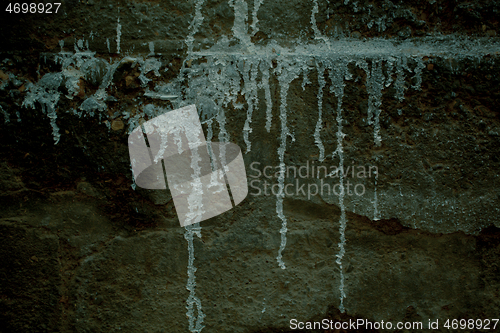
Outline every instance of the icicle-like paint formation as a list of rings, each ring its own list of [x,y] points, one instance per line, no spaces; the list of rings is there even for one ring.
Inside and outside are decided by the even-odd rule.
[[[318,0],[312,0],[313,2],[313,8],[311,12],[311,18],[310,20],[312,28],[314,32],[314,38],[317,39],[323,40],[330,49],[331,44],[329,39],[321,33],[317,26],[317,22],[315,16],[319,11],[318,2]],[[335,29],[337,29],[336,26]]]
[[[260,84],[260,88],[264,88],[266,103],[266,123],[265,128],[269,134],[271,128],[272,122],[272,102],[270,88],[270,76],[269,69],[271,65],[269,61],[264,61],[264,60],[260,62],[260,68],[262,75],[262,80]]]
[[[247,23],[248,17],[248,6],[245,0],[229,0],[229,4],[234,10],[234,14],[235,16],[232,30],[235,37],[240,40],[242,46],[248,49],[253,49],[253,44],[250,37],[248,33],[248,27]]]
[[[223,109],[220,109],[218,114],[216,118],[218,122],[219,126],[219,133],[218,138],[219,142],[223,143],[225,142],[229,142],[229,135],[226,130],[225,128],[226,120],[225,114]],[[220,150],[220,153],[219,151],[221,164],[223,167],[221,171],[221,172],[225,173],[228,172],[228,167],[226,161],[226,149],[225,145],[221,145],[219,146]]]
[[[403,102],[404,98],[405,91],[407,88],[405,84],[405,75],[404,70],[410,71],[409,67],[407,65],[407,59],[405,56],[401,56],[397,58],[396,67],[396,71],[397,75],[395,85],[396,92],[395,97],[399,102]]]
[[[416,90],[421,90],[422,76],[422,69],[426,68],[425,67],[425,65],[423,62],[421,57],[416,57],[415,60],[417,64],[414,70],[415,76],[414,75],[415,80],[415,84],[411,87]]]
[[[120,50],[121,34],[121,29],[120,18],[118,18],[117,23],[117,30],[116,28],[117,34],[116,40],[117,46],[117,53],[120,54]]]
[[[376,146],[381,146],[380,126],[379,119],[381,110],[380,109],[382,101],[382,90],[384,87],[384,76],[382,70],[382,61],[373,59],[371,66],[371,71],[369,70],[368,65],[364,60],[361,60],[356,63],[357,66],[365,71],[366,77],[366,84],[369,97],[368,100],[368,108],[367,121],[369,125],[374,125],[374,142]]]
[[[248,106],[247,111],[247,117],[244,126],[243,131],[243,135],[245,143],[247,147],[245,154],[251,151],[251,143],[249,139],[249,135],[252,131],[251,127],[252,117],[254,107],[258,105],[257,89],[257,85],[256,81],[259,63],[257,59],[256,61],[245,61],[244,67],[242,71],[242,74],[244,82],[244,89],[243,93],[246,98]]]
[[[385,86],[386,88],[390,86],[393,81],[392,74],[393,76],[394,65],[394,61],[397,60],[393,57],[388,57],[386,61],[386,71],[387,73],[385,82]]]
[[[134,179],[133,172],[132,163],[130,163],[130,167],[132,182],[131,188],[135,191],[136,190],[136,186],[137,186],[135,182],[135,177]]]
[[[371,71],[368,71],[368,64],[364,61],[358,62],[357,65],[364,70],[366,74],[367,88],[369,96],[368,107],[368,123],[374,125],[374,142],[376,146],[381,146],[380,125],[380,107],[382,103],[382,90],[384,87],[384,82],[385,80],[382,69],[382,60],[377,60],[373,59],[371,67]],[[404,86],[405,82],[403,69],[408,69],[406,62],[406,58],[403,57],[398,59],[397,66],[397,73],[398,73],[395,85],[396,85],[396,97],[399,98],[404,99]],[[377,187],[378,171],[375,180],[373,207],[375,221],[380,219],[380,214],[378,208]],[[392,64],[388,62],[388,66],[391,66]],[[387,73],[391,73],[389,69]]]
[[[382,60],[373,60],[372,65],[370,77],[370,82],[367,86],[369,95],[368,106],[368,123],[373,124],[374,128],[374,142],[376,146],[381,146],[380,123],[380,115],[381,111],[380,109],[382,102],[382,90],[384,87],[384,77],[382,69]]]
[[[154,41],[153,43],[152,41],[148,43],[149,48],[150,52],[148,55],[149,56],[154,56],[155,54]]]
[[[213,158],[213,151],[211,143],[212,143],[213,135],[213,119],[210,119],[206,122],[207,126],[207,136],[206,141],[209,154],[209,155],[211,159],[211,165],[212,171],[216,170],[217,169]]]
[[[159,70],[162,65],[161,61],[155,58],[149,58],[144,61],[141,60],[141,65],[140,70],[141,72],[138,78],[141,83],[141,87],[146,87],[148,83],[152,80],[148,78],[145,76],[150,72],[154,72],[156,76],[160,76]]]
[[[324,147],[321,139],[322,119],[322,113],[323,91],[325,85],[324,70],[325,70],[321,62],[317,61],[317,65],[316,66],[318,74],[318,93],[317,97],[318,101],[318,119],[315,130],[314,136],[315,142],[319,150],[319,161],[322,162],[324,161]]]
[[[254,6],[252,16],[252,23],[250,27],[251,27],[252,31],[252,35],[255,35],[259,30],[257,26],[258,21],[258,17],[257,16],[259,8],[264,1],[265,0],[254,0]]]
[[[377,192],[378,174],[378,169],[375,176],[374,189],[374,199],[373,203],[374,211],[374,215],[373,220],[376,221],[380,220],[380,214],[378,208],[378,199]]]
[[[212,143],[213,135],[213,119],[210,119],[206,122],[207,126],[207,137],[206,141],[209,155],[211,160],[211,167],[212,171],[211,178],[211,182],[209,188],[213,187],[217,188],[216,192],[224,191],[226,188],[226,182],[222,183],[218,180],[223,179],[223,175],[219,174],[224,172],[222,170],[218,170],[217,165],[218,165],[217,160],[218,157],[213,153]]]
[[[345,193],[344,180],[344,163],[343,140],[345,136],[343,132],[342,99],[343,99],[345,82],[344,81],[348,68],[348,62],[341,60],[337,63],[331,64],[330,74],[330,78],[332,82],[331,90],[337,98],[337,114],[336,118],[337,122],[337,147],[333,155],[333,156],[337,155],[339,158],[339,165],[338,169],[341,170],[341,174],[339,178],[340,191],[339,198],[339,206],[341,211],[339,231],[340,235],[340,242],[338,243],[339,251],[336,262],[339,266],[340,274],[340,283],[339,287],[340,295],[340,301],[339,310],[343,313],[346,311],[343,303],[346,296],[344,288],[344,273],[342,260],[345,254],[345,248],[346,240],[345,233],[347,221],[344,200]]]
[[[49,73],[44,75],[36,85],[29,85],[27,94],[21,106],[35,108],[35,102],[38,101],[42,106],[42,112],[46,114],[49,118],[52,129],[55,145],[59,142],[60,138],[59,129],[56,123],[57,115],[55,110],[61,94],[58,90],[63,80],[63,75],[60,73]]]
[[[218,138],[219,142],[229,142],[229,135],[225,127],[226,123],[226,119],[225,114],[223,109],[220,109],[220,110],[216,118],[218,122],[219,126],[219,131]]]
[[[200,333],[204,326],[202,324],[205,317],[202,311],[201,301],[195,295],[196,280],[195,273],[197,269],[194,265],[194,254],[193,233],[201,239],[201,228],[199,223],[203,214],[203,186],[201,180],[201,168],[199,164],[201,160],[198,150],[201,144],[200,140],[201,128],[184,129],[191,154],[191,161],[190,166],[193,171],[191,183],[192,190],[188,197],[188,202],[189,212],[186,216],[187,218],[186,222],[190,224],[185,227],[186,231],[184,236],[188,242],[188,250],[189,254],[188,263],[188,281],[186,287],[190,294],[186,302],[187,313],[186,314],[189,320],[189,330],[193,333]],[[195,319],[194,306],[196,306],[197,314]],[[182,145],[179,140],[178,147]],[[164,140],[162,136],[162,145]]]
[[[189,29],[189,33],[187,37],[186,38],[186,42],[188,49],[188,55],[192,53],[193,49],[194,35],[197,33],[200,26],[204,19],[201,10],[204,0],[197,0],[195,4],[195,15],[188,29]]]
[[[196,280],[195,273],[197,269],[194,265],[194,261],[195,259],[193,237],[195,233],[201,239],[201,228],[198,223],[186,226],[184,236],[188,243],[188,281],[186,287],[190,294],[186,302],[187,304],[186,308],[188,310],[186,314],[189,321],[189,331],[193,333],[200,333],[204,327],[203,322],[205,315],[202,311],[201,301],[195,296]],[[195,307],[196,305],[197,317],[195,314]]]
[[[10,122],[9,115],[0,105],[0,110],[4,117],[5,123],[9,123]]]
[[[321,39],[322,37],[322,35],[317,26],[317,24],[315,16],[319,11],[318,5],[318,1],[316,0],[312,0],[313,4],[313,8],[311,14],[311,18],[310,20],[312,28],[314,32],[314,35],[315,39]]]
[[[284,186],[285,170],[284,155],[286,150],[287,138],[290,136],[294,142],[295,140],[287,125],[287,95],[290,83],[298,77],[299,71],[297,64],[289,63],[284,59],[279,62],[277,70],[279,83],[280,83],[280,96],[281,100],[280,107],[281,132],[280,139],[280,147],[278,148],[279,164],[280,167],[278,179],[279,190],[277,194],[276,209],[278,216],[282,222],[282,228],[280,229],[281,239],[280,247],[278,252],[277,261],[279,265],[282,269],[287,269],[282,259],[282,253],[286,246],[287,220],[283,211]]]
[[[53,109],[51,109],[47,114],[48,118],[49,116],[51,126],[52,128],[52,132],[54,140],[54,144],[57,144],[60,140],[59,128],[58,127],[56,121],[57,118],[57,114],[55,110]]]

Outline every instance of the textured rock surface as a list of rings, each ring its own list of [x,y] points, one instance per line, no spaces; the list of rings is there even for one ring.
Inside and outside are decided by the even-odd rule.
[[[251,194],[233,210],[201,223],[201,238],[193,237],[197,297],[202,304],[204,332],[289,332],[290,321],[363,319],[388,322],[423,322],[441,320],[440,332],[446,319],[490,319],[498,316],[500,234],[499,203],[500,104],[498,2],[416,1],[226,1],[88,1],[63,2],[58,14],[8,14],[0,30],[3,45],[0,60],[0,113],[4,116],[0,138],[0,228],[2,272],[0,279],[1,332],[188,332],[188,242],[178,220],[170,192],[134,188],[127,145],[128,133],[147,119],[184,105],[196,103],[202,118],[217,116],[202,125],[207,139],[237,143],[243,152]],[[348,173],[341,184],[339,177],[314,178],[311,166],[326,166],[329,172],[340,165],[379,171],[365,175]],[[307,168],[311,175],[278,177],[280,161],[288,167]],[[343,186],[347,194],[310,193],[325,184]],[[280,198],[273,191],[290,184],[293,194]],[[284,271],[275,260],[281,244]],[[361,195],[348,191],[348,183],[364,191]],[[272,166],[270,179],[261,174],[265,166]],[[284,215],[288,230],[280,235]]]

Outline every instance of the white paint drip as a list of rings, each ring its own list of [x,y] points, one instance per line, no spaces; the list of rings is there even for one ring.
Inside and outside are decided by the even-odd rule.
[[[252,31],[252,35],[255,35],[259,30],[257,26],[258,20],[258,16],[257,16],[259,8],[264,1],[265,0],[254,0],[254,6],[252,16],[252,23],[250,27],[251,27]]]
[[[5,123],[9,123],[10,122],[9,115],[0,105],[0,110],[4,117],[5,121]]]
[[[368,123],[374,125],[374,142],[376,146],[381,146],[380,125],[379,117],[380,115],[380,107],[382,103],[382,90],[384,86],[384,76],[382,70],[382,60],[372,60],[372,67],[370,73],[368,70],[368,65],[364,62],[358,62],[357,65],[364,70],[367,76],[367,90],[369,95],[368,108]],[[405,60],[398,59],[398,63],[397,68],[398,74],[395,85],[397,90],[397,95],[401,92],[403,99],[404,97],[404,90],[402,89],[398,92],[398,87],[404,84],[404,74],[402,71],[403,68],[407,68],[406,63],[406,58],[402,58]],[[380,214],[378,208],[377,187],[378,171],[375,180],[373,207],[375,221],[380,219]]]
[[[149,42],[149,48],[150,52],[148,56],[154,56],[155,54],[154,42],[150,41],[152,42]]]
[[[269,69],[271,65],[268,61],[260,61],[260,68],[262,75],[262,80],[260,84],[260,88],[264,88],[265,93],[266,107],[266,123],[265,128],[269,134],[271,128],[272,122],[272,102],[270,88],[270,76]]]
[[[314,136],[315,142],[319,150],[319,161],[322,162],[324,161],[324,147],[321,139],[322,119],[322,114],[323,94],[323,90],[325,86],[324,72],[325,70],[321,62],[317,61],[316,66],[318,74],[318,93],[317,97],[318,103],[318,119],[315,130]]]
[[[226,119],[225,114],[223,109],[220,109],[220,110],[216,118],[218,122],[219,126],[219,131],[218,140],[222,143],[229,142],[229,135],[226,130],[225,126],[226,122]],[[221,172],[225,173],[229,171],[228,168],[226,161],[226,149],[225,145],[221,145],[219,146],[220,152],[220,156],[222,168]]]
[[[392,57],[388,57],[386,63],[386,70],[387,74],[385,82],[385,87],[389,87],[392,83],[393,81],[392,74],[393,76],[394,67],[394,63],[396,60],[396,58]]]
[[[195,15],[188,29],[189,29],[189,33],[185,41],[188,48],[188,55],[192,53],[193,52],[193,48],[194,36],[198,31],[199,28],[204,19],[201,10],[204,0],[196,0],[195,7]]]
[[[247,23],[248,19],[248,6],[245,0],[230,0],[229,4],[234,10],[234,14],[235,16],[232,30],[234,37],[238,39],[243,47],[249,50],[253,50],[254,46],[248,33],[248,27]]]
[[[315,16],[319,11],[318,5],[318,1],[316,0],[312,0],[313,2],[313,8],[311,14],[311,25],[314,32],[315,39],[321,39],[322,37],[322,35],[317,26],[317,24]]]
[[[380,115],[381,111],[380,109],[382,102],[382,90],[384,86],[384,77],[382,69],[382,60],[373,60],[372,65],[370,77],[370,82],[367,86],[368,91],[369,95],[368,106],[368,113],[372,118],[368,118],[368,123],[374,125],[374,142],[376,146],[381,146],[380,123]]]
[[[186,215],[186,219],[185,223],[191,224],[200,222],[204,213],[203,206],[203,185],[201,179],[201,168],[199,164],[201,157],[199,156],[198,149],[204,149],[200,141],[200,137],[203,137],[202,129],[195,126],[190,126],[186,128],[184,133],[186,136],[188,141],[191,154],[191,167],[193,171],[191,183],[192,190],[188,197],[188,204],[190,212]]]
[[[218,138],[219,142],[229,142],[230,137],[225,127],[226,121],[226,119],[224,111],[221,109],[218,114],[216,118],[218,122],[219,126],[219,131]]]
[[[415,69],[414,70],[415,76],[414,76],[416,83],[411,87],[416,90],[421,90],[422,76],[422,69],[426,68],[425,67],[421,57],[415,57],[416,65]]]
[[[207,137],[206,142],[211,163],[211,170],[212,170],[210,183],[208,187],[215,193],[219,193],[224,191],[227,189],[225,181],[224,183],[219,180],[224,179],[222,173],[223,171],[218,169],[217,156],[214,154],[212,145],[213,133],[213,119],[210,119],[206,122],[207,126]]]
[[[396,71],[397,75],[395,85],[396,92],[395,97],[401,103],[404,99],[405,90],[407,89],[406,84],[405,74],[404,72],[405,70],[410,71],[410,70],[407,65],[407,59],[405,56],[401,56],[397,58],[396,67]]]
[[[379,117],[381,112],[380,108],[382,101],[382,90],[384,86],[384,76],[382,70],[382,61],[377,59],[372,59],[371,70],[369,70],[368,65],[365,60],[359,60],[356,64],[357,66],[365,71],[366,77],[366,83],[368,95],[369,95],[368,100],[367,123],[370,125],[374,125],[374,129],[373,133],[374,137],[374,142],[376,146],[381,146],[380,126]]]
[[[48,118],[49,116],[51,127],[52,127],[52,131],[54,142],[54,144],[57,144],[60,140],[59,128],[58,127],[56,122],[57,116],[57,114],[55,110],[54,109],[50,109],[50,110],[47,114]]]
[[[193,333],[200,333],[204,327],[203,322],[205,316],[203,312],[200,299],[196,297],[195,291],[196,287],[196,278],[195,273],[197,270],[193,263],[195,259],[193,237],[194,233],[201,239],[201,228],[199,224],[202,218],[204,212],[203,207],[203,186],[201,180],[201,168],[199,163],[201,158],[198,150],[202,144],[199,138],[203,136],[201,127],[184,121],[185,119],[175,119],[169,118],[167,126],[159,125],[160,128],[169,128],[169,130],[160,132],[161,141],[159,150],[154,158],[154,162],[162,159],[167,148],[167,138],[169,134],[173,134],[179,153],[182,153],[182,148],[184,140],[180,135],[184,134],[187,141],[191,156],[190,166],[193,171],[191,179],[191,190],[187,198],[187,201],[189,210],[186,214],[184,223],[186,223],[184,237],[188,242],[188,262],[187,271],[188,277],[186,288],[189,292],[189,296],[186,302],[186,306],[189,325],[189,331]],[[154,130],[152,124],[146,123],[143,129],[147,133]]]
[[[188,275],[188,279],[186,287],[190,294],[186,302],[187,304],[186,308],[188,310],[186,314],[189,321],[189,330],[193,333],[200,333],[204,327],[203,322],[205,315],[202,311],[201,300],[195,295],[196,281],[195,273],[197,269],[194,265],[194,260],[195,260],[193,239],[194,233],[201,239],[201,228],[197,222],[196,224],[188,225],[185,228],[184,238],[188,241],[188,267],[187,271]],[[197,316],[195,316],[195,307],[196,305]]]
[[[344,280],[345,280],[342,260],[345,254],[345,248],[346,240],[345,233],[347,221],[344,200],[345,193],[344,180],[344,163],[343,140],[345,136],[343,132],[342,102],[344,91],[344,77],[346,76],[348,63],[340,59],[339,63],[331,64],[329,73],[332,82],[331,91],[337,96],[337,114],[336,118],[337,122],[337,143],[336,154],[339,158],[339,167],[341,174],[339,178],[340,191],[339,200],[339,206],[341,211],[339,231],[340,235],[340,242],[338,243],[339,251],[336,262],[339,266],[340,274],[340,283],[339,287],[340,297],[340,301],[339,310],[343,313],[345,312],[344,301],[346,297],[344,286]]]
[[[161,61],[155,58],[149,58],[144,61],[141,60],[141,66],[140,68],[141,72],[138,78],[139,78],[142,87],[144,87],[152,80],[148,78],[145,76],[150,72],[154,72],[155,76],[160,76],[159,70],[162,65]]]
[[[208,150],[209,155],[211,160],[211,170],[213,171],[217,170],[216,163],[214,159],[213,149],[211,143],[212,143],[213,135],[213,119],[210,119],[206,122],[207,126],[207,135],[206,142]],[[212,183],[216,176],[215,172],[212,172]]]
[[[378,199],[377,192],[378,174],[378,169],[375,175],[374,190],[374,198],[373,205],[374,209],[373,216],[373,220],[376,221],[380,220],[380,213],[378,209]]]
[[[329,39],[322,34],[319,30],[317,26],[317,24],[315,16],[319,11],[318,4],[318,0],[312,0],[313,2],[313,8],[311,14],[311,20],[310,20],[312,28],[314,32],[314,38],[323,40],[330,48],[330,43]]]
[[[303,91],[305,91],[305,86],[311,83],[308,76],[309,68],[307,65],[305,65],[302,67],[302,71],[303,79],[302,84],[301,86]]]
[[[177,98],[180,96],[175,95],[171,95],[158,93],[149,91],[144,92],[144,96],[154,99],[167,100],[172,100]]]
[[[285,171],[284,155],[286,150],[286,144],[288,136],[292,137],[292,141],[296,141],[291,133],[287,125],[287,95],[290,83],[298,77],[299,69],[296,64],[288,63],[284,58],[278,65],[277,72],[280,85],[280,94],[281,102],[280,107],[281,135],[280,137],[281,141],[280,146],[278,149],[279,163],[280,168],[278,178],[279,190],[277,194],[276,209],[278,216],[282,222],[282,228],[280,229],[281,239],[280,247],[278,252],[277,261],[279,265],[282,269],[287,269],[282,259],[282,253],[286,246],[287,220],[283,212],[284,185]]]
[[[207,137],[206,141],[211,163],[211,170],[212,170],[210,183],[208,187],[212,189],[216,193],[222,192],[226,190],[226,182],[222,183],[218,180],[223,179],[220,174],[223,170],[218,170],[217,156],[213,152],[212,144],[213,134],[213,119],[210,119],[206,122],[207,126]]]
[[[120,19],[118,16],[117,25],[117,29],[116,27],[117,34],[116,38],[117,48],[117,53],[120,54],[120,48],[121,32],[121,28]]]
[[[58,90],[62,82],[63,78],[62,73],[49,73],[44,75],[36,85],[28,85],[28,92],[21,106],[35,108],[35,102],[38,101],[42,106],[42,112],[46,114],[49,118],[52,129],[54,144],[58,143],[60,139],[59,129],[56,123],[57,115],[55,110],[61,94]],[[19,114],[18,119],[19,121]]]
[[[244,82],[243,93],[246,98],[248,106],[247,111],[247,117],[244,126],[243,131],[243,135],[245,143],[247,147],[246,152],[247,153],[251,151],[251,143],[249,139],[249,135],[252,131],[250,124],[251,124],[254,107],[258,105],[257,89],[257,85],[256,81],[259,63],[259,60],[253,61],[248,60],[244,62],[244,67],[241,71],[243,78]]]

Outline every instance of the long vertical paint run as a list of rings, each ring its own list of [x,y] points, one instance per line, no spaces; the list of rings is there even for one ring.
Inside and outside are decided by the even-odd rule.
[[[281,133],[280,140],[280,145],[278,149],[279,163],[280,169],[278,179],[279,190],[277,194],[276,208],[277,214],[282,222],[282,226],[280,230],[281,238],[280,248],[278,252],[277,261],[279,265],[282,269],[287,269],[282,259],[282,253],[286,247],[287,221],[283,211],[284,186],[285,170],[284,155],[286,150],[287,138],[290,136],[294,142],[295,140],[287,125],[287,96],[290,83],[296,78],[297,78],[300,71],[296,63],[290,63],[288,59],[282,59],[278,64],[278,68],[276,69],[280,86],[280,97],[281,101],[280,106]]]
[[[346,239],[345,232],[347,223],[346,212],[344,202],[345,191],[344,182],[344,161],[343,140],[345,136],[343,132],[342,100],[344,93],[344,77],[346,76],[348,67],[347,68],[348,63],[342,59],[339,59],[338,62],[332,64],[329,72],[332,83],[331,90],[337,98],[337,113],[336,117],[337,125],[337,147],[333,155],[333,156],[337,155],[339,158],[339,165],[338,169],[341,170],[341,174],[339,178],[340,191],[339,200],[339,206],[341,211],[339,231],[340,235],[340,242],[338,243],[339,251],[336,262],[339,266],[340,274],[340,285],[339,283],[340,301],[339,310],[343,313],[345,312],[344,301],[346,297],[344,286],[344,280],[345,280],[342,260],[345,254],[345,249]]]
[[[323,94],[323,90],[325,86],[324,71],[325,70],[323,64],[317,60],[316,65],[318,76],[318,93],[317,97],[318,103],[318,119],[315,130],[314,137],[315,142],[319,150],[319,161],[322,162],[324,161],[324,147],[321,139],[322,119],[322,112]]]
[[[193,239],[194,233],[201,239],[201,228],[198,223],[193,224],[185,227],[185,232],[184,236],[188,243],[188,281],[186,287],[190,294],[187,300],[187,315],[189,322],[189,331],[193,333],[200,333],[204,327],[203,322],[205,315],[202,311],[201,300],[195,296],[196,280],[195,273],[197,270],[194,264],[194,259],[195,261]],[[197,317],[195,314],[195,305],[196,307]]]

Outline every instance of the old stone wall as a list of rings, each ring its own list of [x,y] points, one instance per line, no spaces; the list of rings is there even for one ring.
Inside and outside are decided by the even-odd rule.
[[[292,322],[328,321],[332,326],[303,331],[384,331],[384,327],[335,328],[335,324],[353,320],[392,323],[395,332],[430,331],[429,322],[439,321],[438,331],[447,332],[446,320],[476,320],[462,331],[481,331],[482,325],[498,316],[500,236],[499,204],[500,102],[498,1],[273,1],[255,0],[203,1],[70,1],[58,5],[44,1],[34,9],[5,4],[1,26],[0,87],[1,138],[0,213],[2,274],[0,278],[0,332],[295,332]],[[154,117],[193,103],[197,107],[207,140],[237,143],[244,155],[249,196],[232,210],[191,227],[181,228],[170,190],[146,190],[135,185],[126,139],[132,130]],[[399,323],[422,323],[422,330],[409,326],[395,327]]]

